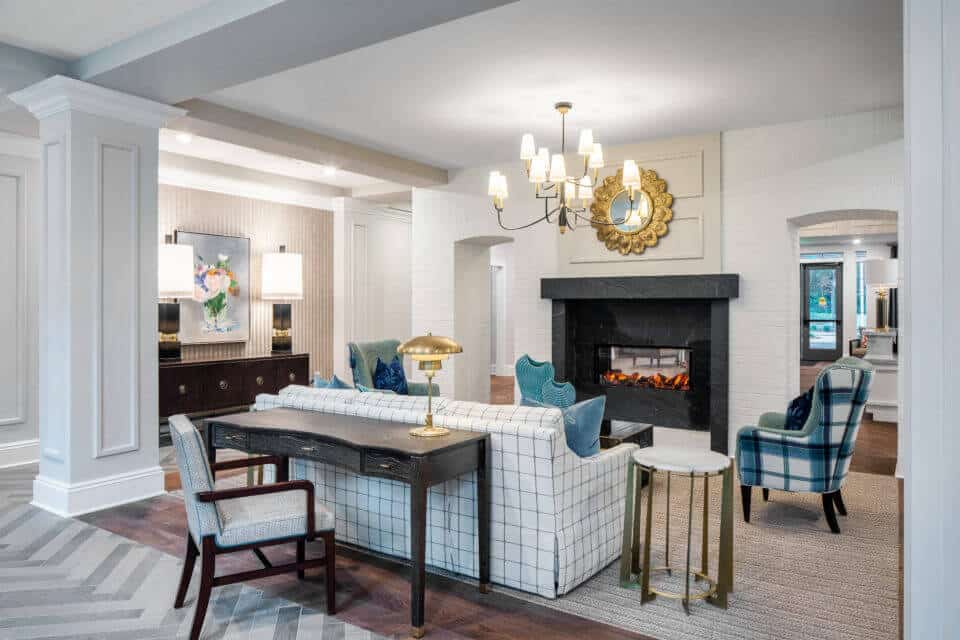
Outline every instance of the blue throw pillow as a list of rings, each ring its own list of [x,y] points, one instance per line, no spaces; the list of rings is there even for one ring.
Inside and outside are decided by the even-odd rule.
[[[598,396],[561,409],[563,416],[566,441],[569,448],[580,457],[590,457],[600,452],[600,444],[599,439],[602,421],[605,409],[606,396]],[[521,404],[525,406],[534,406],[556,408],[533,400],[523,399]]]
[[[373,378],[374,388],[378,390],[389,390],[401,395],[408,395],[408,387],[402,363],[399,356],[394,356],[393,360],[389,364],[385,364],[378,356]]]
[[[313,386],[316,388],[343,389],[348,389],[353,388],[341,380],[334,374],[329,381],[319,377],[320,376],[315,377]]]
[[[784,430],[802,430],[811,412],[814,389],[812,386],[808,391],[792,400],[789,404],[785,415]]]

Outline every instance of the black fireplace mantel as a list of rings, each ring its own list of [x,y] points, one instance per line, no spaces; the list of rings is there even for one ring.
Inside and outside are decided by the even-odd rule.
[[[552,358],[558,380],[573,381],[579,400],[602,394],[606,396],[605,425],[614,420],[711,431],[711,449],[726,453],[728,445],[729,335],[729,302],[739,295],[739,276],[735,274],[542,278],[541,298],[552,299]],[[691,387],[689,391],[612,387],[599,384],[598,347],[616,345],[691,348]]]
[[[617,299],[624,300],[665,299],[680,300],[685,299],[708,300],[737,298],[739,293],[739,274],[707,274],[702,275],[621,276],[615,277],[569,277],[541,279],[541,298],[564,300]]]

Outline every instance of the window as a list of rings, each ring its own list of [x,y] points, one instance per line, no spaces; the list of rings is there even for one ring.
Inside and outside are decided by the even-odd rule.
[[[864,277],[863,261],[867,258],[867,251],[856,251],[856,258],[857,262],[856,267],[856,326],[858,337],[861,331],[866,327],[867,318],[866,301],[866,287]]]

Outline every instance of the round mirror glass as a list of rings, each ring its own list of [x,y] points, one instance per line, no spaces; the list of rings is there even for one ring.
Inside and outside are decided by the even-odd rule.
[[[653,211],[651,198],[644,190],[634,191],[634,199],[632,211],[628,191],[624,190],[616,195],[611,203],[610,210],[610,217],[613,222],[618,223],[615,228],[624,233],[637,233],[649,224]]]

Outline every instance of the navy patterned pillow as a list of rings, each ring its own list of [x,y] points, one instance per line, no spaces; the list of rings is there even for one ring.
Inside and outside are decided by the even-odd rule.
[[[408,395],[408,387],[402,363],[399,356],[395,356],[389,364],[385,364],[378,356],[373,378],[374,389],[385,390],[389,390],[401,395]]]
[[[808,391],[793,399],[788,406],[784,426],[784,430],[802,430],[809,416],[812,406],[812,402],[814,389],[812,386]]]

